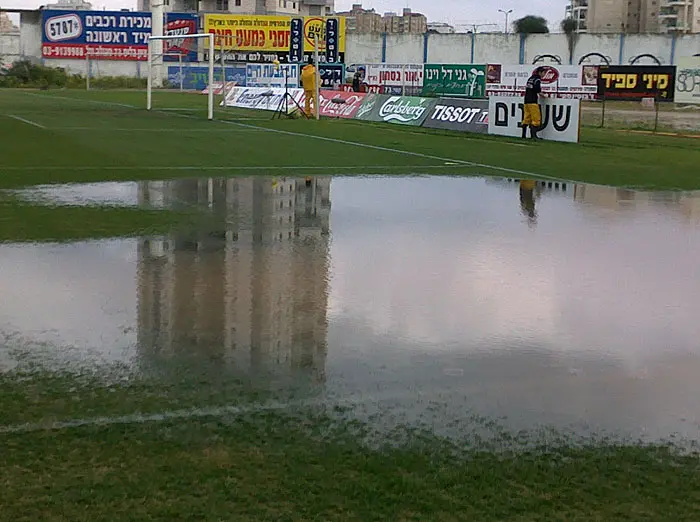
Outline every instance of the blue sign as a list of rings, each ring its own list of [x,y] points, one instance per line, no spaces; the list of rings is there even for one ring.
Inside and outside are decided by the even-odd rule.
[[[304,61],[304,22],[302,18],[292,18],[290,25],[290,42],[289,63],[298,63]]]
[[[171,88],[179,88],[182,77],[182,85],[184,90],[196,90],[200,91],[206,88],[208,77],[208,67],[204,66],[184,66],[181,68],[177,66],[168,66],[168,81]],[[226,82],[235,82],[239,86],[245,86],[246,80],[246,67],[226,67]],[[214,77],[215,81],[221,81],[221,67],[215,68]]]
[[[345,80],[345,65],[341,63],[337,63],[333,64],[329,63],[319,63],[319,73],[321,82],[320,87],[329,89],[340,90]]]
[[[103,60],[115,60],[142,61],[147,60],[148,38],[151,33],[151,13],[144,12],[42,10],[42,54],[43,58],[83,59],[87,57]]]
[[[326,63],[335,63],[339,61],[339,22],[337,18],[329,18],[326,22]]]
[[[198,40],[193,38],[185,38],[189,34],[197,34],[198,18],[197,14],[183,13],[166,13],[163,34],[166,36],[174,36],[183,37],[173,40],[164,40],[163,51],[164,52],[163,61],[171,61],[197,62]]]

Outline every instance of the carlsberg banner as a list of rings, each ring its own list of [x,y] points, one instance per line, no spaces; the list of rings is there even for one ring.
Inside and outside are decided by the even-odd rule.
[[[366,97],[364,102],[356,114],[355,118],[363,120],[418,126],[422,125],[435,104],[436,100],[427,98],[415,97],[390,96],[386,95],[371,94]]]

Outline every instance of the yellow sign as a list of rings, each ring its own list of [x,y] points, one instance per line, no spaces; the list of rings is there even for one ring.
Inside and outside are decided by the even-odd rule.
[[[215,47],[219,49],[223,43],[224,50],[247,51],[261,51],[288,52],[290,47],[290,28],[292,17],[286,16],[216,14],[204,14],[204,31],[222,37],[215,40]],[[310,52],[314,50],[314,37],[319,37],[319,51],[325,51],[325,30],[327,17],[302,17],[304,22],[304,52]],[[345,17],[335,17],[338,19],[339,32],[338,53],[345,53]]]

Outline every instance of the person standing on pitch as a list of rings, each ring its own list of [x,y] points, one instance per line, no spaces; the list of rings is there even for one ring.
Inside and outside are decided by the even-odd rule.
[[[302,85],[305,96],[305,112],[308,117],[313,117],[311,103],[313,99],[313,108],[315,111],[318,100],[316,100],[316,70],[313,57],[309,57],[308,64],[302,69],[301,76]]]
[[[541,79],[544,73],[544,68],[538,67],[527,81],[524,102],[524,115],[522,123],[522,137],[527,139],[527,130],[529,125],[531,132],[532,139],[542,139],[537,134],[542,123],[541,111],[538,103],[540,95],[542,91],[541,83]]]

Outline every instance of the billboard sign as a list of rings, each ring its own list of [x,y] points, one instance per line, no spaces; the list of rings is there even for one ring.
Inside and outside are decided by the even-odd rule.
[[[86,57],[103,60],[142,61],[147,60],[147,44],[151,31],[151,13],[145,12],[42,10],[42,57],[50,59],[86,59]]]
[[[489,101],[485,100],[474,100],[451,98],[439,98],[423,124],[423,127],[486,134],[488,130]]]
[[[197,39],[185,38],[189,34],[197,34],[197,28],[198,18],[196,14],[182,13],[166,13],[163,31],[164,36],[179,36],[183,37],[175,40],[164,40],[163,61],[174,61],[197,62]]]
[[[527,80],[539,66],[546,68],[545,75],[542,79],[542,94],[546,97],[584,99],[597,99],[599,66],[585,65],[512,65],[488,64],[486,68],[486,92],[488,96],[509,96],[520,97],[524,96]]]
[[[540,105],[542,116],[542,126],[539,132],[540,137],[548,140],[577,143],[579,139],[580,121],[580,99],[545,99]],[[509,96],[493,96],[489,98],[488,134],[516,137],[522,137],[523,102]]]
[[[366,94],[362,93],[353,93],[342,91],[321,90],[320,93],[319,111],[321,116],[336,118],[354,118],[363,103]]]
[[[340,64],[323,63],[319,65],[319,73],[321,82],[320,87],[336,90],[340,90],[345,80],[345,64]]]
[[[356,114],[356,118],[364,120],[416,126],[422,125],[435,104],[435,99],[416,97],[399,96],[377,95],[367,95],[362,105]]]
[[[251,87],[235,87],[226,95],[225,105],[229,107],[276,111],[284,100],[285,88]],[[304,101],[304,91],[298,87],[293,89],[288,89],[289,94],[301,105]],[[297,107],[291,100],[289,103],[289,111],[292,112]]]
[[[179,88],[182,80],[182,88],[185,90],[194,90],[201,91],[206,88],[209,75],[207,66],[185,66],[181,67],[172,65],[167,67],[167,77],[168,83],[171,88]],[[225,67],[227,83],[232,82],[239,86],[245,86],[246,80],[246,71],[245,67]],[[221,80],[221,67],[215,69],[214,78],[219,81]]]
[[[386,94],[393,94],[397,95],[408,94],[420,94],[423,88],[424,74],[424,68],[423,64],[384,64],[369,64],[365,66],[365,76],[364,80],[371,92],[376,91]]]
[[[285,88],[285,79],[288,87],[295,88],[299,86],[299,64],[280,64],[278,67],[272,64],[249,64],[246,64],[246,80],[245,85],[248,87],[276,87]]]
[[[624,100],[640,100],[644,98],[653,98],[659,101],[674,101],[676,66],[601,66],[598,84],[599,88],[599,95],[607,99]]]
[[[446,95],[463,96],[471,98],[486,98],[486,65],[471,65],[461,64],[457,65],[425,64],[424,69],[423,95]]]
[[[678,60],[677,73],[675,89],[675,103],[700,104],[700,56],[694,57],[682,58]]]

